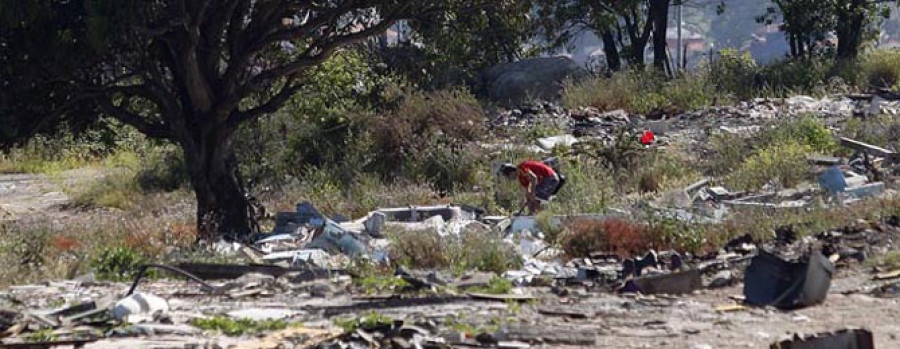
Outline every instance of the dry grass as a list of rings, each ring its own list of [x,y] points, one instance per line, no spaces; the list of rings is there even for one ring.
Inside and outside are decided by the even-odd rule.
[[[117,247],[128,248],[149,261],[159,261],[178,249],[189,247],[195,240],[193,209],[190,198],[176,194],[158,194],[144,197],[136,203],[136,207],[132,210],[111,214],[104,210],[73,210],[51,214],[57,218],[34,217],[22,221],[10,222],[0,225],[0,260],[5,267],[0,270],[0,286],[33,282],[51,279],[69,278],[92,271],[92,263],[103,251]]]
[[[464,232],[459,236],[450,235],[445,237],[439,236],[436,232],[429,230],[414,230],[406,231],[402,230],[388,233],[392,242],[390,254],[391,258],[402,265],[417,269],[425,269],[448,270],[458,274],[470,270],[475,270],[495,272],[499,274],[511,269],[520,268],[522,262],[512,246],[507,244],[491,233],[471,232]]]

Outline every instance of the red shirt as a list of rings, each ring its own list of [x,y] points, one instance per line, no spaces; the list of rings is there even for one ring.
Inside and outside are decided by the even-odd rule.
[[[530,160],[521,163],[517,168],[523,172],[530,172],[536,175],[538,183],[545,178],[555,176],[555,171],[551,167],[539,161]],[[528,176],[521,172],[518,176],[518,180],[522,186],[527,188],[529,183]]]

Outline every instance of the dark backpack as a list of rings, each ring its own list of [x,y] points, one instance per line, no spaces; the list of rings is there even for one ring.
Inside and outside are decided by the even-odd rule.
[[[551,194],[555,196],[560,190],[564,185],[566,183],[566,179],[564,175],[559,171],[558,166],[558,159],[555,157],[552,157],[542,160],[542,162],[552,168],[559,178],[559,183]]]

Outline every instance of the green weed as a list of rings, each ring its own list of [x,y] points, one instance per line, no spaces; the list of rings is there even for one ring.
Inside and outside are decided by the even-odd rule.
[[[107,247],[102,249],[90,263],[98,279],[104,280],[121,281],[129,281],[135,278],[141,266],[148,263],[148,260],[138,252],[132,248],[120,246],[121,247]],[[148,270],[148,274],[154,275],[155,271]]]
[[[218,331],[228,336],[239,336],[247,334],[252,335],[272,331],[281,330],[287,328],[289,324],[283,320],[268,320],[258,321],[244,318],[238,319],[233,319],[222,315],[218,315],[211,318],[199,318],[191,320],[191,325],[198,328],[209,331]]]
[[[512,282],[504,278],[494,276],[486,286],[472,288],[468,291],[476,293],[495,294],[508,294],[512,292],[513,286]]]
[[[360,328],[365,329],[369,329],[385,325],[390,325],[395,321],[391,318],[373,311],[369,312],[357,317],[347,318],[337,318],[333,320],[334,324],[339,327],[342,328],[345,333],[350,333]]]

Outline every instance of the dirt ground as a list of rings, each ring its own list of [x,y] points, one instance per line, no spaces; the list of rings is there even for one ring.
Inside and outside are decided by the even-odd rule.
[[[562,297],[552,294],[548,288],[528,288],[521,291],[539,297],[537,301],[514,306],[504,302],[471,300],[464,297],[436,296],[389,300],[381,299],[363,299],[345,292],[340,283],[324,282],[331,285],[329,294],[313,296],[303,293],[277,294],[239,298],[203,295],[195,283],[169,280],[148,282],[139,286],[139,292],[149,292],[167,299],[171,307],[171,318],[175,324],[183,324],[196,317],[239,310],[257,309],[285,313],[287,321],[303,323],[305,327],[333,327],[332,320],[338,318],[364,316],[372,311],[392,318],[421,321],[426,318],[439,323],[450,317],[473,323],[502,318],[498,339],[532,341],[532,347],[563,348],[767,348],[771,343],[797,333],[809,334],[851,328],[866,328],[873,332],[877,348],[900,348],[900,320],[897,299],[877,298],[866,294],[849,292],[871,283],[869,273],[858,268],[840,270],[824,303],[796,311],[781,311],[769,308],[749,308],[731,311],[717,311],[716,307],[738,304],[729,297],[743,294],[741,285],[715,290],[706,290],[683,296],[623,296],[571,287],[569,295]],[[125,283],[80,283],[71,281],[43,285],[15,286],[1,293],[3,299],[20,301],[34,309],[45,308],[58,299],[85,300],[117,299],[129,288]],[[183,333],[160,331],[157,335],[106,339],[90,344],[86,348],[144,347],[229,346],[241,344],[254,346],[255,337],[233,338],[197,332]],[[582,314],[583,318],[543,314],[549,310]]]

